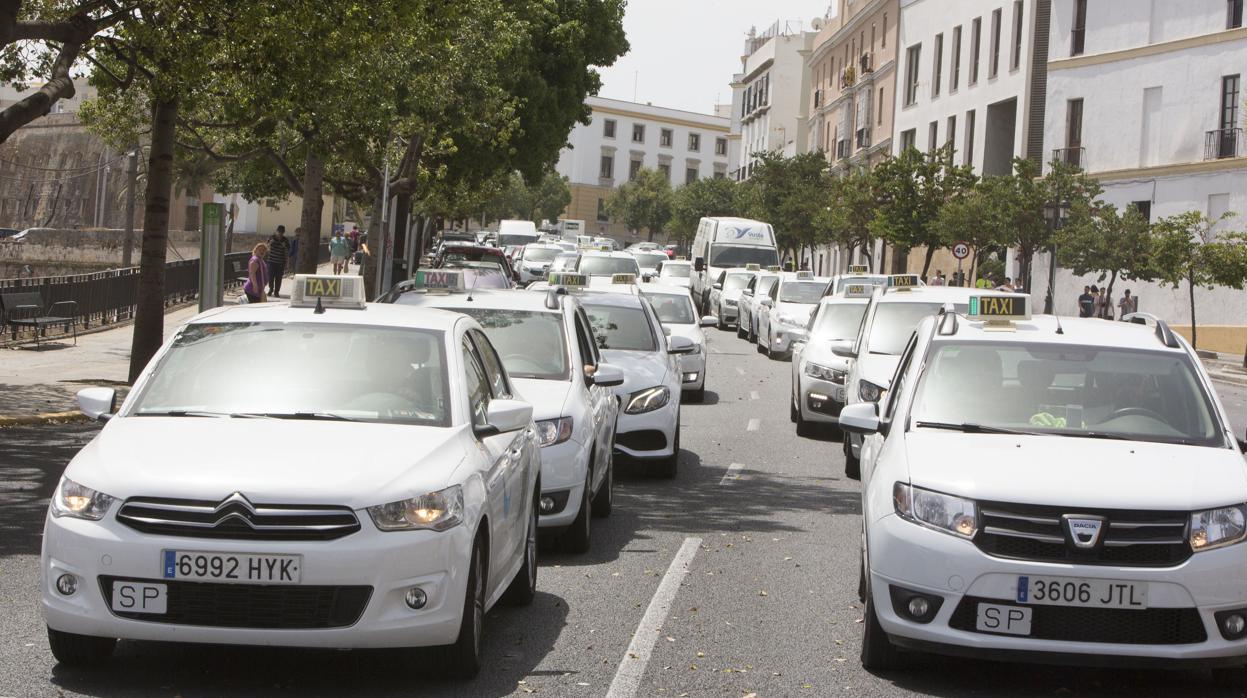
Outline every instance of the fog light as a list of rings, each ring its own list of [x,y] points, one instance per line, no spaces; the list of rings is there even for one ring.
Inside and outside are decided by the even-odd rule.
[[[77,592],[78,581],[75,575],[69,574],[61,574],[56,581],[56,587],[59,593],[65,596],[70,596]]]
[[[925,598],[916,596],[910,599],[908,603],[908,608],[910,615],[916,618],[922,618],[926,616],[930,609],[930,604]]]
[[[418,587],[413,587],[408,590],[405,595],[405,602],[412,610],[418,610],[424,607],[427,602],[427,596],[425,592]]]
[[[1214,614],[1220,634],[1227,640],[1238,640],[1247,637],[1247,609],[1237,609],[1233,610],[1223,611]]]
[[[540,499],[539,506],[541,513],[550,513],[555,508],[555,502],[553,498],[549,496],[542,496]]]
[[[942,605],[943,597],[936,595],[927,594],[897,586],[890,586],[889,590],[894,612],[903,619],[925,624],[934,620]]]
[[[819,402],[826,402],[831,399],[827,396],[819,393],[815,393],[811,392],[809,395],[809,399]]]

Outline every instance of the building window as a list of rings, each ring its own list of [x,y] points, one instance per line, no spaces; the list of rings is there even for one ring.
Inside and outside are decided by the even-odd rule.
[[[972,21],[970,57],[969,85],[974,85],[978,82],[981,42],[981,18],[977,18]]]
[[[615,138],[616,132],[616,121],[611,119],[607,119],[603,121],[604,133],[604,138]]]
[[[636,143],[644,143],[645,139],[645,124],[633,124],[632,133],[632,141]]]
[[[880,88],[877,115],[877,125],[883,125],[883,114],[885,102],[884,99],[884,88]]]
[[[671,147],[673,143],[673,130],[663,128],[660,132],[660,147]]]
[[[614,158],[613,155],[601,155],[599,177],[601,179],[613,179]]]
[[[1240,75],[1236,74],[1222,77],[1222,87],[1220,117],[1220,131],[1218,141],[1218,158],[1237,157],[1240,153],[1241,130],[1237,128],[1238,124],[1238,107],[1240,99]]]
[[[942,69],[944,38],[942,33],[935,36],[933,63],[932,92],[932,98],[940,96],[942,78]]]
[[[697,181],[699,176],[698,168],[694,167],[687,167],[686,170],[685,184],[690,184]]]
[[[916,129],[910,129],[901,133],[900,144],[900,153],[915,147],[916,139]]]
[[[719,156],[726,156],[728,152],[728,143],[726,138],[716,138],[715,149],[715,154]]]
[[[918,90],[921,44],[907,48],[906,63],[906,84],[904,100],[905,106],[911,106],[916,103],[916,99]]]
[[[1131,202],[1130,206],[1133,207],[1149,224],[1151,221],[1151,208],[1152,202],[1149,200],[1139,201]]]
[[[597,203],[597,220],[600,222],[609,222],[609,217],[606,208],[606,200],[603,198],[598,198]]]
[[[955,150],[956,146],[955,140],[957,124],[956,115],[952,115],[947,118],[946,139],[945,137],[945,142]],[[950,159],[952,154],[950,152]]]
[[[639,172],[643,165],[642,160],[631,160],[629,168],[629,181],[635,181]]]
[[[696,133],[690,133],[688,140],[688,150],[692,152],[700,152],[700,135]]]
[[[1022,0],[1015,0],[1013,7],[1013,40],[1010,67],[1011,70],[1017,70],[1020,65],[1022,49],[1023,35],[1023,4]]]
[[[928,153],[934,153],[938,147],[938,121],[933,121],[929,123],[928,140]]]
[[[999,8],[992,12],[991,28],[992,34],[990,48],[989,75],[989,79],[997,77],[999,65],[1002,12]]]
[[[887,13],[885,12],[882,19],[882,27],[881,44],[884,49],[887,45],[888,26],[887,17]]]
[[[975,110],[971,110],[966,113],[966,119],[965,146],[963,150],[964,155],[963,164],[972,166],[974,158],[975,137],[976,115]]]
[[[1087,8],[1087,0],[1074,0],[1074,18],[1071,36],[1072,41],[1071,56],[1083,55],[1085,49],[1086,18]]]
[[[1243,22],[1244,0],[1227,0],[1227,29],[1239,28],[1243,26]]]
[[[1081,167],[1081,142],[1083,119],[1083,98],[1067,100],[1066,152],[1064,160],[1068,164]]]
[[[670,181],[671,173],[671,167],[670,163],[665,162],[661,162],[658,166],[658,171],[660,171],[668,181]]]

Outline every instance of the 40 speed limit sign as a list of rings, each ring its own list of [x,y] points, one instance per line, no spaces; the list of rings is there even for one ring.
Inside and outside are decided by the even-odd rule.
[[[952,247],[952,255],[958,260],[963,260],[969,257],[970,253],[970,245],[966,242],[957,242]]]

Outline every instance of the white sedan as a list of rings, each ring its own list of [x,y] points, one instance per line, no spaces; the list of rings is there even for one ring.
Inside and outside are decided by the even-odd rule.
[[[445,646],[444,663],[455,675],[472,676],[480,669],[485,613],[502,598],[529,604],[535,593],[540,450],[530,404],[519,400],[496,352],[476,321],[458,313],[362,303],[362,277],[297,277],[294,302],[247,305],[203,312],[178,330],[141,374],[125,402],[114,414],[115,392],[93,387],[78,394],[84,414],[108,420],[102,431],[71,460],[53,494],[44,532],[41,566],[42,606],[53,655],[67,665],[100,663],[110,656],[118,639],[191,643],[338,648]]]
[[[761,309],[760,299],[769,296],[772,286],[778,282],[779,274],[772,272],[761,272],[756,275],[743,290],[738,302],[738,323],[737,334],[738,338],[746,339],[751,342],[757,343],[756,326]]]
[[[808,272],[782,273],[779,281],[771,287],[769,295],[757,301],[761,308],[758,313],[758,324],[754,331],[757,336],[758,349],[767,353],[768,357],[774,359],[781,358],[790,352],[792,341],[806,337],[806,328],[811,314],[827,289],[830,279],[823,277],[815,277]]]
[[[657,277],[652,279],[654,282],[683,289],[687,293],[691,293],[692,263],[686,260],[671,260],[661,263]]]
[[[793,345],[790,415],[799,436],[812,436],[816,426],[822,424],[833,425],[838,423],[838,416],[846,402],[846,380],[850,361],[832,352],[832,342],[852,339],[857,333],[874,287],[867,285],[850,285],[844,293],[823,298],[811,318],[808,338]]]
[[[668,336],[675,337],[684,337],[695,343],[693,352],[679,357],[683,394],[689,402],[702,402],[704,398],[707,367],[706,337],[703,328],[715,326],[716,320],[713,316],[698,317],[689,294],[680,288],[651,283],[642,285],[641,292],[650,302]]]

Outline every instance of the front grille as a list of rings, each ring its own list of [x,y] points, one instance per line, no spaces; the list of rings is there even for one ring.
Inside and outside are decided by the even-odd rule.
[[[118,521],[136,530],[149,534],[204,538],[262,540],[331,540],[343,537],[360,530],[358,518],[350,508],[341,506],[271,504],[253,504],[236,493],[222,501],[151,498],[131,498],[124,503],[117,515]]]
[[[1192,555],[1187,539],[1188,512],[1144,511],[1069,508],[1008,503],[982,502],[980,506],[979,532],[974,539],[975,545],[984,552],[997,557],[1037,561],[1097,565],[1160,567],[1175,566]],[[1072,544],[1061,517],[1068,514],[1101,517],[1105,520],[1099,543],[1090,549],[1081,549]]]
[[[972,632],[983,632],[976,629],[978,603],[1032,608],[1030,639],[1145,645],[1169,645],[1202,643],[1208,638],[1197,608],[1155,608],[1142,610],[1023,605],[976,597],[964,597],[949,620],[949,626],[954,629]]]
[[[664,449],[667,445],[667,441],[663,432],[658,430],[640,430],[624,433],[617,433],[616,442],[620,445],[635,451],[655,451]]]
[[[167,588],[167,610],[166,614],[134,613],[112,610],[113,615],[128,619],[169,624],[232,628],[273,629],[321,629],[347,627],[357,622],[364,610],[373,590],[372,586],[320,586],[227,584],[100,576],[99,581],[104,598],[112,609],[113,582],[128,581],[165,584]]]

